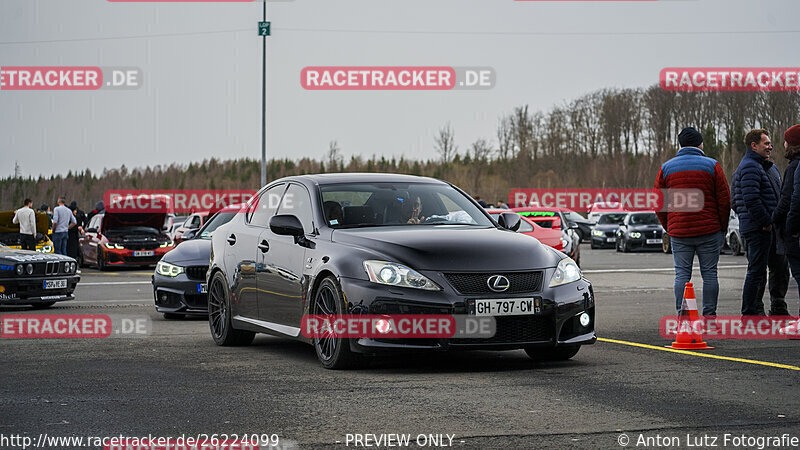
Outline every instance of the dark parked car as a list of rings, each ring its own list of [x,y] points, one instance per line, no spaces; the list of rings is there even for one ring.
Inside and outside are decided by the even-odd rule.
[[[616,248],[617,232],[627,215],[627,213],[605,213],[600,215],[596,224],[592,230],[591,249],[605,248]]]
[[[217,213],[198,231],[191,231],[184,235],[186,239],[163,257],[157,264],[152,280],[156,310],[164,315],[165,319],[180,319],[186,315],[205,316],[208,312],[206,273],[208,269],[211,251],[211,236],[218,227],[230,221],[239,210],[241,206],[231,208],[227,208]]]
[[[654,212],[641,212],[639,213],[628,213],[617,231],[617,235],[616,248],[618,252],[629,252],[635,250],[662,250],[662,236],[664,231],[657,216]]]
[[[208,274],[210,331],[217,345],[248,345],[258,332],[299,339],[313,345],[319,360],[325,368],[346,368],[358,363],[362,355],[402,349],[425,350],[472,349],[504,350],[523,349],[535,359],[569,359],[584,345],[595,343],[593,286],[569,257],[529,237],[515,232],[521,218],[515,213],[503,213],[496,223],[471,197],[452,185],[435,179],[393,174],[330,174],[297,176],[277,180],[263,188],[245,209],[213,234],[211,263]],[[495,311],[496,333],[490,338],[385,339],[378,337],[303,337],[301,325],[304,315],[359,314],[475,314],[488,305]],[[539,301],[541,309],[534,312],[515,306],[501,312],[500,303],[521,305]]]
[[[575,229],[575,232],[580,236],[580,242],[584,242],[590,240],[591,236],[591,231],[594,223],[590,221],[577,212],[562,208],[562,213],[567,221],[570,228]]]
[[[32,251],[12,249],[0,243],[0,305],[31,305],[35,308],[47,308],[59,301],[74,300],[73,292],[81,277],[77,273],[77,261],[69,256]]]
[[[80,238],[80,264],[95,264],[101,271],[113,266],[118,267],[154,265],[168,252],[174,248],[173,242],[162,228],[167,214],[161,213],[116,213],[106,212],[93,216],[85,231],[85,235]]]

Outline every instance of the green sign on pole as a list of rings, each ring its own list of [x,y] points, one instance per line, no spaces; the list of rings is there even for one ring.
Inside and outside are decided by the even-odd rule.
[[[271,34],[271,22],[269,21],[260,21],[258,25],[258,28],[259,36],[270,36]]]

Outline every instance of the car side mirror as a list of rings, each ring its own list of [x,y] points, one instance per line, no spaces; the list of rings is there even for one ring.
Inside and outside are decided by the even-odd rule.
[[[187,240],[192,239],[195,237],[199,228],[194,228],[183,233],[182,238],[183,240]]]
[[[503,212],[498,217],[498,222],[500,226],[511,231],[517,231],[521,224],[521,217],[518,213]]]
[[[292,215],[274,215],[269,222],[270,230],[277,235],[282,235],[298,237],[305,234],[302,224],[296,216]]]

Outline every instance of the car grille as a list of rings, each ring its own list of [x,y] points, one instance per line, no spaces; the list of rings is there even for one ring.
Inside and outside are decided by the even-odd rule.
[[[185,302],[189,307],[194,308],[208,308],[208,299],[206,294],[185,294],[184,296]]]
[[[125,249],[136,250],[154,250],[158,248],[160,244],[157,242],[123,242]]]
[[[478,338],[452,339],[449,344],[454,345],[492,344],[523,343],[550,341],[554,340],[554,326],[551,320],[545,316],[496,316],[496,332],[494,336],[490,338]]]
[[[614,237],[616,233],[613,231],[606,231],[605,233],[606,237]]]
[[[497,275],[502,275],[509,279],[510,288],[502,293],[507,294],[531,292],[538,292],[542,289],[543,271],[535,271],[533,272],[493,273],[488,274],[484,273],[477,274],[471,273],[450,273],[444,274],[447,279],[450,283],[459,293],[464,295],[497,294],[489,288],[487,281],[490,276]]]
[[[192,280],[196,280],[200,281],[206,279],[206,274],[208,270],[208,266],[188,266],[185,270],[187,277]]]

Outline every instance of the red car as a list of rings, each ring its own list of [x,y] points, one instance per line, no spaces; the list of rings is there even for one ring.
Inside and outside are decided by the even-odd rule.
[[[173,249],[175,244],[162,229],[166,217],[166,213],[116,213],[106,212],[94,216],[87,227],[84,236],[80,238],[80,247],[79,258],[81,264],[94,264],[102,271],[111,266],[145,266],[154,265],[168,252]]]
[[[517,232],[537,238],[541,243],[552,247],[557,250],[563,251],[563,246],[561,238],[562,234],[560,230],[557,230],[550,227],[546,228],[539,225],[533,220],[523,216],[520,226]],[[513,212],[505,209],[486,209],[490,216],[496,220],[501,213],[506,212]]]
[[[216,211],[200,211],[191,214],[180,227],[176,229],[173,235],[176,245],[183,241],[183,235],[190,230],[196,230],[202,227],[205,223]]]
[[[545,228],[549,228],[560,231],[563,247],[562,251],[576,262],[580,267],[580,237],[577,224],[570,225],[564,214],[570,210],[559,208],[550,208],[533,206],[514,208],[511,210],[521,215],[534,221],[539,225]]]

